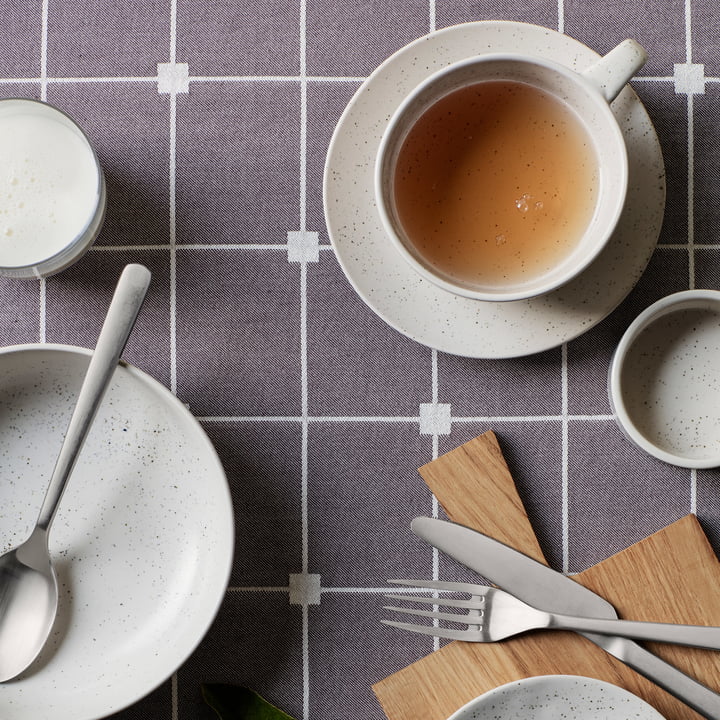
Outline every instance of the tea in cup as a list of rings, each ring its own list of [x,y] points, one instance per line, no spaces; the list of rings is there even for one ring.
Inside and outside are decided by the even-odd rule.
[[[45,103],[32,99],[0,99],[0,275],[23,278],[42,277],[58,272],[77,260],[92,244],[102,224],[105,208],[105,182],[97,157],[86,136],[74,121],[63,112]]]
[[[485,301],[519,300],[547,293],[576,277],[599,255],[612,235],[624,207],[628,178],[627,153],[623,136],[609,104],[646,60],[646,53],[634,40],[626,40],[582,74],[545,59],[515,54],[490,54],[463,60],[437,72],[413,90],[393,115],[381,140],[375,170],[376,204],[386,232],[402,256],[420,275],[453,293]]]

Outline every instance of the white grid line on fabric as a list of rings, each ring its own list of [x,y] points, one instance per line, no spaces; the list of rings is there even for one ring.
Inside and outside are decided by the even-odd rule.
[[[695,289],[695,264],[694,241],[694,101],[692,92],[687,92],[687,194],[688,262],[688,289]],[[686,42],[686,64],[692,64],[692,23],[691,0],[685,0],[684,11]]]
[[[214,83],[227,82],[231,83],[256,82],[298,83],[304,81],[308,82],[331,83],[343,82],[360,83],[366,80],[366,76],[308,76],[304,78],[298,75],[252,75],[246,76],[238,75],[236,76],[189,76],[188,80],[193,83]],[[54,84],[141,83],[154,84],[158,83],[158,75],[152,76],[84,76],[10,77],[0,78],[0,84],[38,84],[43,82],[49,85]]]
[[[221,244],[185,244],[179,243],[174,248],[175,252],[190,251],[256,251],[260,250],[287,253],[289,247],[287,243],[267,244],[245,243]],[[153,251],[166,252],[172,247],[168,244],[138,245],[133,246],[121,245],[106,245],[96,244],[90,248],[89,252],[126,252]],[[694,243],[691,249],[688,243],[657,243],[656,250],[681,251],[686,252],[690,249],[697,250],[716,251],[720,250],[720,242],[716,244],[706,243]],[[320,243],[318,249],[323,252],[331,252],[333,249],[331,245],[326,243]]]
[[[691,514],[697,514],[697,470],[694,468],[690,470],[690,510],[689,510]]]
[[[170,6],[169,51],[169,63],[176,63],[177,33],[177,0],[171,0]]]
[[[417,592],[417,589],[392,586],[360,586],[356,587],[348,586],[326,586],[320,588],[320,594],[374,594],[397,593],[412,593]],[[273,592],[289,594],[290,590],[289,586],[230,586],[226,589],[228,593],[269,593]]]
[[[431,351],[431,387],[432,405],[437,406],[439,402],[438,352],[434,347]],[[439,550],[433,546],[431,556],[431,577],[435,580],[439,580]],[[432,460],[438,459],[439,454],[439,434],[435,426],[432,436]],[[436,518],[439,516],[439,503],[434,493],[431,493],[431,517]],[[440,639],[436,637],[433,640],[433,651],[439,650],[440,645]],[[433,619],[433,625],[438,626],[439,622]]]
[[[158,80],[157,76],[109,76],[105,77],[101,76],[75,77],[51,77],[46,77],[0,78],[0,84],[35,84],[43,82],[48,85],[61,84],[93,84],[97,83],[101,84],[110,83],[146,83],[155,84]]]
[[[690,290],[695,288],[694,198],[694,93],[690,90],[687,94],[687,175],[687,197],[688,257],[688,284]],[[691,0],[685,0],[686,63],[692,64],[692,17]],[[689,472],[690,480],[690,495],[689,500],[691,512],[695,513],[697,508],[697,471],[692,468]]]
[[[658,249],[688,251],[690,246],[688,244],[674,243],[665,243],[663,244],[658,244]],[[715,250],[720,249],[720,244],[698,243],[693,243],[692,248],[694,250]]]
[[[367,76],[320,76],[308,75],[304,77],[297,75],[282,75],[274,76],[270,75],[204,76],[190,75],[187,80],[191,83],[257,83],[261,82],[284,83],[361,83],[367,80]],[[41,84],[52,85],[56,84],[141,83],[156,84],[158,80],[158,75],[152,76],[86,76],[8,77],[0,77],[0,85],[7,84]],[[660,76],[638,75],[633,77],[631,82],[646,83],[674,83],[674,76]],[[720,76],[704,76],[705,83],[720,83]]]
[[[432,398],[433,405],[437,405],[439,401],[439,383],[438,360],[438,352],[434,347],[431,351]],[[431,577],[434,579],[439,579],[439,551],[433,547]],[[432,439],[433,444],[432,449],[432,458],[435,459],[439,456],[439,434],[434,431]],[[439,501],[433,493],[431,499],[431,517],[437,518],[439,515]],[[434,644],[437,650],[439,641]],[[420,422],[418,417],[418,423]]]
[[[169,248],[169,303],[170,325],[169,329],[170,339],[170,388],[175,395],[177,391],[177,273],[176,230],[176,151],[177,129],[177,101],[176,94],[173,90],[170,94],[170,112],[169,129],[170,133],[169,148],[169,231],[170,238]]]
[[[561,351],[561,432],[562,436],[561,447],[561,514],[562,530],[561,535],[562,567],[563,571],[567,571],[569,564],[569,474],[568,460],[569,454],[569,439],[568,398],[569,394],[568,371],[568,352],[567,343],[563,343]]]
[[[301,423],[302,427],[301,440],[301,508],[302,526],[301,531],[302,553],[302,572],[307,573],[309,565],[308,507],[308,438],[309,430],[308,407],[308,360],[307,337],[307,263],[303,260],[300,265],[300,356],[301,384]]]
[[[676,79],[675,76],[635,76],[632,80],[632,82],[646,82],[671,83],[675,83]],[[703,81],[706,83],[720,83],[720,77],[716,76],[709,76],[703,75]]]
[[[301,552],[302,556],[301,565],[303,574],[309,572],[309,517],[308,496],[309,474],[308,476],[309,456],[308,440],[309,434],[308,411],[308,376],[307,329],[307,262],[302,260],[300,270],[300,307],[301,377],[301,403],[302,407],[301,458]],[[309,720],[310,695],[309,642],[309,611],[307,602],[302,603],[302,665],[303,687],[303,720]]]
[[[169,217],[169,330],[170,353],[170,388],[173,394],[177,394],[177,258],[175,250],[176,240],[176,169],[177,127],[177,94],[173,88],[169,94],[170,111],[169,126],[169,160],[168,173],[169,193],[168,197]],[[175,63],[177,38],[177,0],[171,0],[170,7],[170,21],[169,58],[171,63]],[[178,679],[177,671],[171,675],[171,720],[179,720]]]
[[[315,416],[309,415],[305,416],[195,416],[198,421],[204,423],[261,423],[265,422],[290,423],[301,423],[306,421],[310,423],[384,423],[397,424],[406,423],[419,425],[421,421],[420,416],[341,416],[321,415]],[[469,424],[476,423],[519,423],[562,422],[566,420],[570,422],[600,422],[615,421],[615,415],[598,413],[594,414],[543,415],[523,416],[452,416],[452,422]]]
[[[296,76],[288,75],[286,76],[190,76],[190,82],[206,82],[210,83],[227,82],[233,83],[240,82],[263,82],[267,81],[271,82],[286,83],[291,82],[300,83],[304,82],[309,83],[336,83],[341,82],[360,83],[366,80],[366,77],[360,76]]]
[[[439,389],[438,366],[438,355],[436,349],[431,349],[431,388],[432,404],[437,405],[439,401]]]
[[[290,586],[229,586],[226,591],[230,593],[249,592],[259,592],[270,593],[272,592],[285,593],[289,594],[290,590]]]
[[[303,687],[303,720],[309,720],[310,696],[310,678],[309,657],[310,653],[309,646],[309,607],[307,603],[303,603],[302,608],[302,665]]]
[[[688,285],[689,289],[695,289],[695,263],[694,222],[694,95],[688,92],[687,97],[687,155],[688,159],[687,174],[687,218],[688,238],[687,248],[689,261],[688,262]]]
[[[371,595],[398,594],[416,594],[422,586],[423,578],[417,578],[419,582],[417,588],[407,588],[395,586],[374,586],[370,585],[364,586],[325,586],[320,588],[320,595],[365,594]],[[289,594],[291,588],[282,586],[228,586],[227,593],[239,594],[244,593],[280,593]],[[578,572],[562,572],[567,577],[572,577],[578,574]]]
[[[171,716],[172,720],[178,720],[179,716],[178,686],[178,681],[177,672],[172,674],[171,679]]]
[[[47,301],[47,285],[46,281],[43,277],[38,283],[39,287],[39,342],[44,344],[46,341],[46,319],[47,315],[46,311]]]
[[[41,11],[41,31],[40,54],[40,97],[42,101],[47,101],[47,60],[49,0],[43,0]],[[39,326],[38,330],[40,343],[45,343],[47,334],[47,284],[45,278],[40,278],[39,283]]]
[[[169,269],[170,337],[170,385],[173,393],[177,392],[177,257],[175,248],[177,240],[176,185],[177,151],[177,93],[172,89],[169,95],[170,110],[169,129],[169,245]],[[169,58],[171,63],[175,63],[177,40],[177,0],[171,0],[170,12]]]
[[[301,517],[302,573],[309,573],[309,517],[308,496],[309,436],[308,409],[308,355],[307,332],[308,297],[307,290],[307,260],[303,256],[300,266],[300,319],[301,411],[303,417],[301,439]],[[299,10],[300,118],[300,175],[299,179],[300,231],[301,235],[307,231],[307,131],[308,119],[307,96],[307,7],[306,0],[300,0]],[[310,664],[309,607],[306,600],[302,605],[302,675],[303,697],[303,720],[309,720],[310,710]]]
[[[41,98],[44,102],[47,98],[47,56],[48,34],[48,26],[49,0],[43,0],[41,14],[41,32],[40,55],[40,72]]]
[[[258,251],[256,250],[278,251],[286,254],[289,249],[289,244],[280,242],[267,244],[249,243],[207,244],[176,244],[175,251],[218,251],[239,250]],[[101,251],[106,252],[153,251],[165,252],[172,248],[170,244],[132,245],[105,245],[97,244],[89,249],[95,252]],[[319,244],[319,249],[323,251],[331,251],[333,247],[328,244]]]
[[[558,0],[558,6],[557,4],[558,14],[558,32],[564,33],[565,18],[564,17],[564,0]]]

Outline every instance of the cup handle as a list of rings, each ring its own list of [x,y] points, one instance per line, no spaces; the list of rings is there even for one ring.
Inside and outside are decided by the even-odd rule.
[[[641,45],[632,39],[626,39],[581,74],[587,80],[598,89],[608,103],[612,102],[631,78],[645,63],[647,59],[647,53]]]

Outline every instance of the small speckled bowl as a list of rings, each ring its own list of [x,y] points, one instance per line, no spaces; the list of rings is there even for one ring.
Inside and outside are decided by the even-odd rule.
[[[662,716],[649,704],[635,695],[613,684],[588,677],[569,675],[545,675],[514,681],[496,688],[476,698],[455,712],[448,720],[550,720],[561,718],[572,720],[662,720]]]
[[[650,454],[670,464],[690,468],[710,468],[720,466],[720,292],[712,290],[691,290],[672,294],[651,305],[636,318],[622,337],[610,364],[608,383],[609,398],[619,426],[630,440]]]

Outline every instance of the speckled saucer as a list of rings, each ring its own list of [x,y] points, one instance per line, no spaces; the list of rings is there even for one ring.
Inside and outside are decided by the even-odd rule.
[[[346,108],[336,128],[327,155],[324,179],[324,202],[326,222],[331,241],[343,271],[362,299],[388,324],[414,340],[444,352],[476,358],[507,358],[527,355],[553,348],[582,334],[605,318],[631,291],[646,267],[659,237],[665,205],[665,176],[662,155],[657,135],[642,103],[632,89],[626,86],[612,106],[627,143],[630,175],[626,206],[616,231],[602,254],[582,275],[558,290],[541,297],[501,303],[484,302],[455,295],[423,279],[401,257],[383,231],[374,198],[374,164],[383,130],[407,93],[430,74],[451,63],[480,53],[518,50],[550,59],[580,71],[590,65],[600,56],[580,42],[552,30],[529,24],[499,21],[470,23],[446,28],[416,40],[390,57],[363,83]]]
[[[117,369],[67,487],[50,534],[50,549],[57,571],[60,590],[58,615],[51,636],[40,656],[21,676],[0,686],[0,719],[14,720],[93,720],[116,712],[144,696],[168,678],[193,651],[214,619],[227,587],[234,547],[232,506],[226,476],[208,437],[186,408],[167,389],[137,369],[121,364]],[[0,349],[0,549],[4,551],[24,540],[34,524],[89,360],[90,351],[59,345],[31,345]]]
[[[541,720],[662,720],[662,716],[650,705],[635,695],[615,685],[588,677],[565,675],[548,675],[528,678],[503,685],[476,698],[453,714],[448,720]]]

